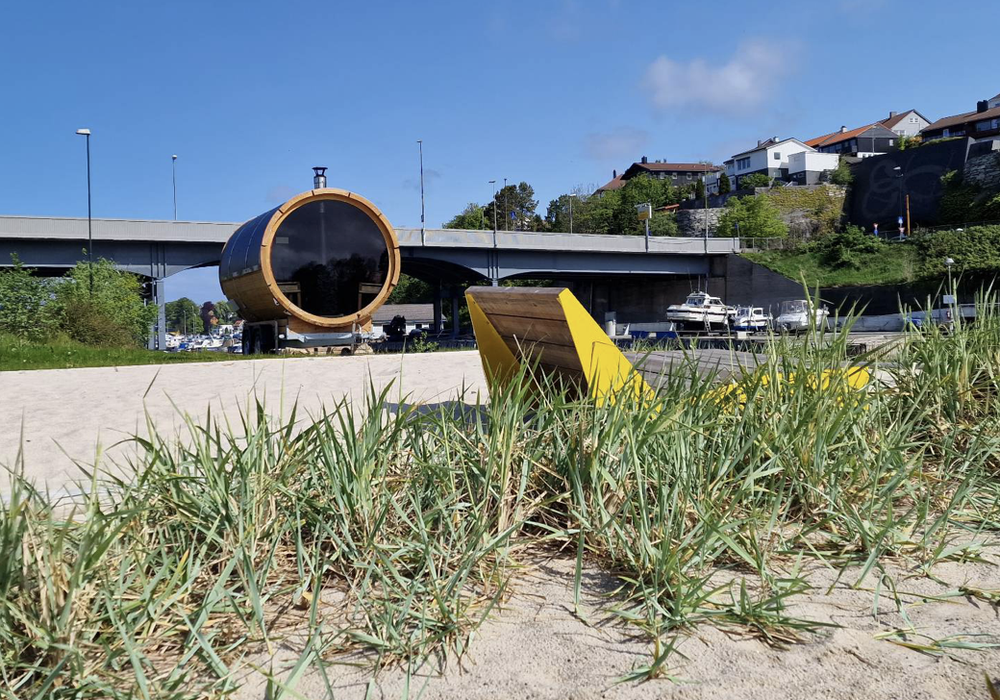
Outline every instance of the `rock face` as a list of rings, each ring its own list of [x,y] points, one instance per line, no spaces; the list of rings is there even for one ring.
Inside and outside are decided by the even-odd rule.
[[[963,169],[963,179],[965,183],[978,185],[988,190],[1000,190],[1000,141],[993,141],[994,150],[975,157],[971,157],[967,160]]]
[[[715,236],[720,217],[725,210],[724,208],[709,208],[707,209],[682,209],[677,211],[676,218],[679,235],[686,237],[701,237],[705,235],[705,223],[707,217],[709,236]]]
[[[755,196],[769,197],[778,210],[783,221],[788,225],[790,237],[804,239],[832,231],[842,219],[846,188],[828,184],[771,188],[756,188]],[[725,211],[724,207],[708,208],[693,207],[679,209],[676,214],[679,235],[687,237],[700,237],[705,235],[705,222],[707,217],[709,236],[715,236],[720,218]]]

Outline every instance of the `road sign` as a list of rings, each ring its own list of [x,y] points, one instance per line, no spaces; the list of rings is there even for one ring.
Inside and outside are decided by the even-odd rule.
[[[901,228],[903,225],[903,221],[904,223],[903,216],[899,216],[898,219],[898,224]]]
[[[645,204],[636,205],[639,220],[646,220],[651,218],[652,210],[650,203],[643,203]]]

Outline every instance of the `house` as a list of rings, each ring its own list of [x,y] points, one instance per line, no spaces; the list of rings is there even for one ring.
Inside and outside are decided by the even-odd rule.
[[[605,192],[619,189],[623,187],[625,183],[621,176],[618,175],[616,170],[613,170],[613,178],[606,184],[596,189],[592,194],[600,198]]]
[[[814,185],[826,181],[825,173],[836,169],[839,165],[840,155],[836,153],[825,153],[813,151],[802,151],[789,155],[788,181],[798,185]]]
[[[977,141],[995,140],[1000,138],[1000,93],[991,99],[977,101],[976,110],[943,118],[931,123],[920,132],[924,141],[953,137],[969,137]]]
[[[722,172],[720,167],[707,163],[673,163],[658,160],[650,163],[647,157],[643,156],[639,162],[634,163],[620,175],[613,169],[613,179],[593,192],[596,196],[602,196],[604,192],[619,189],[625,185],[627,181],[639,175],[646,175],[659,180],[670,180],[674,186],[680,186],[692,184],[712,173]]]
[[[773,179],[789,180],[789,160],[792,155],[806,151],[815,152],[815,149],[794,138],[780,139],[776,136],[766,140],[760,140],[755,148],[734,155],[724,163],[728,175],[734,189],[740,188],[742,179],[751,174],[762,173]]]
[[[831,153],[846,156],[865,158],[876,155],[881,155],[898,148],[898,135],[879,122],[848,130],[846,126],[841,126],[839,130],[831,133],[809,139],[804,143],[821,153]]]
[[[414,329],[421,329],[429,332],[433,329],[434,319],[434,305],[430,303],[420,303],[416,304],[385,304],[374,312],[372,318],[372,333],[376,339],[384,336],[389,325],[396,316],[403,316],[405,320],[405,332],[408,336]]]
[[[920,131],[928,126],[931,122],[916,110],[911,109],[903,112],[890,111],[888,117],[878,122],[880,124],[894,133],[898,136],[914,137],[919,135]]]
[[[656,179],[668,179],[676,186],[682,186],[688,184],[693,184],[699,179],[703,179],[707,173],[720,171],[721,167],[706,163],[673,163],[658,160],[650,163],[647,157],[643,156],[640,161],[631,165],[620,177],[625,181],[642,174],[646,174]]]

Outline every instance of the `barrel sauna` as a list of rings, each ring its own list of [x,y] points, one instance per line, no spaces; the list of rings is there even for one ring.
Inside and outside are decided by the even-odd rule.
[[[352,346],[371,328],[371,316],[387,299],[399,279],[401,262],[398,239],[388,220],[370,201],[352,192],[326,187],[322,169],[317,167],[316,185],[322,185],[250,220],[238,228],[226,243],[219,267],[220,284],[227,297],[235,303],[244,322],[244,352],[264,352],[293,347]]]

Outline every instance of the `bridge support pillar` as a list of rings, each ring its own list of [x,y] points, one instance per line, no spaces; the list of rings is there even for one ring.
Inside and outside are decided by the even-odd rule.
[[[148,347],[152,350],[166,350],[165,294],[164,283],[163,279],[155,279],[151,281],[152,291],[152,295],[151,302],[157,306],[157,317],[150,335]]]
[[[443,332],[442,293],[442,289],[440,281],[435,283],[433,305],[433,325],[435,334],[439,334]]]
[[[452,338],[457,338],[459,334],[460,330],[459,310],[460,304],[459,289],[456,287],[452,289],[451,297],[452,307]]]

